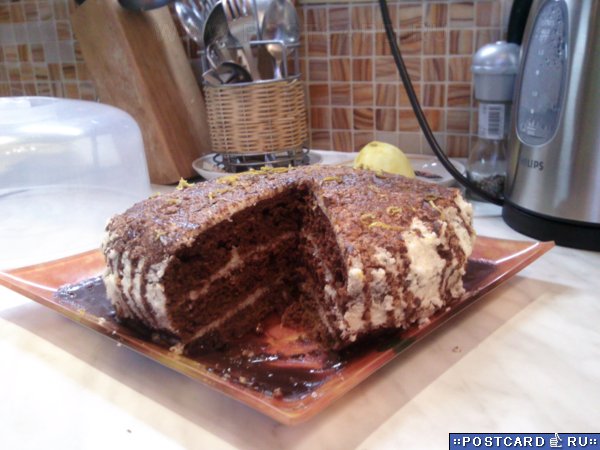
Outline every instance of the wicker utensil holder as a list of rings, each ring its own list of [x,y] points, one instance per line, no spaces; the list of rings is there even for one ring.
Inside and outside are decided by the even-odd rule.
[[[301,149],[307,138],[307,116],[303,84],[297,77],[287,79],[215,86],[204,85],[205,101],[213,151],[219,153],[247,153],[256,154]]]

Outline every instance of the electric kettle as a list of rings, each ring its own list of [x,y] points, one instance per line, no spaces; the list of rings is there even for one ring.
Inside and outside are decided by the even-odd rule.
[[[507,158],[507,175],[503,213],[504,221],[516,230],[540,240],[555,240],[559,245],[600,251],[600,0],[535,0],[532,5],[524,35],[520,69],[516,80]]]

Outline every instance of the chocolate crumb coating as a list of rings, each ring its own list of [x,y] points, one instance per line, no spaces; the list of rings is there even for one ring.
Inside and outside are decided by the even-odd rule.
[[[334,166],[312,166],[299,168],[253,171],[185,187],[172,193],[149,198],[110,220],[102,247],[106,260],[105,285],[118,317],[168,334],[179,340],[183,349],[220,345],[253,329],[264,316],[278,310],[287,324],[299,325],[330,348],[339,349],[376,331],[425,323],[432,314],[463,295],[462,277],[475,240],[471,207],[457,190],[404,177]]]

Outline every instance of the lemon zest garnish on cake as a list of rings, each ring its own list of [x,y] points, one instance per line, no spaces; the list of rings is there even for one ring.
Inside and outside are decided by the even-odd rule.
[[[194,185],[194,183],[190,183],[186,180],[184,178],[180,178],[179,182],[176,188],[176,190],[182,190],[186,188],[190,187]]]
[[[376,217],[374,214],[370,213],[365,213],[360,216],[360,220],[364,225],[368,225],[373,222],[376,218]]]
[[[343,180],[341,176],[327,176],[322,179],[323,184],[325,182],[335,181],[342,184]]]
[[[149,196],[150,199],[153,198],[159,197],[161,194],[161,192],[159,191],[157,191],[155,192]]]
[[[371,223],[368,227],[369,229],[374,228],[381,228],[389,230],[398,231],[403,231],[404,229],[403,227],[387,224],[383,222],[377,221]]]
[[[260,168],[260,172],[267,173],[284,173],[289,171],[291,167],[272,167],[264,166]]]
[[[381,189],[376,186],[372,184],[367,185],[368,189],[376,193],[380,193],[381,191]]]
[[[155,238],[158,240],[160,240],[162,236],[166,235],[166,232],[162,230],[156,230],[155,233]]]
[[[217,189],[208,193],[208,196],[211,201],[217,196],[230,191],[230,189],[228,188],[220,188],[222,189]]]
[[[242,174],[243,175],[249,172],[245,172],[243,173],[236,174],[234,175],[230,175],[218,178],[217,182],[221,184],[235,185],[235,184]]]
[[[262,166],[259,170],[251,169],[245,172],[239,173],[218,178],[217,181],[219,183],[233,185],[237,182],[240,177],[247,176],[253,176],[262,175],[270,173],[284,173],[289,171],[291,167],[275,167]]]
[[[171,198],[167,199],[167,201],[168,204],[177,206],[181,204],[181,199],[177,198]]]
[[[402,211],[403,211],[401,207],[394,206],[390,206],[386,208],[387,215],[394,216],[402,213]]]

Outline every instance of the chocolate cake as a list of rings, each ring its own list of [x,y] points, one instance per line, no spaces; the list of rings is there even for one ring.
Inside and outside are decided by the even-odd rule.
[[[342,167],[316,166],[300,168],[260,170],[187,186],[170,194],[149,198],[110,220],[102,247],[108,265],[103,279],[118,317],[167,334],[181,343],[180,350],[216,347],[255,328],[262,318],[277,310],[286,323],[298,326],[330,348],[339,349],[377,331],[423,324],[434,313],[463,295],[462,277],[473,246],[472,209],[457,190],[402,177]]]

